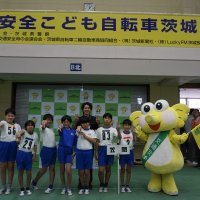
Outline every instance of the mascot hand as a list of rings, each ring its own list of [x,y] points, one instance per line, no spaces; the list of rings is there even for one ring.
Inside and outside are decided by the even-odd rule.
[[[188,138],[189,134],[185,133],[184,132],[181,136],[181,141],[182,143],[181,144],[185,142],[186,142],[186,141]]]
[[[145,141],[147,141],[148,137],[142,130],[140,126],[137,126],[135,129],[135,130],[137,137]]]
[[[189,134],[185,133],[184,133],[181,135],[173,134],[171,138],[171,141],[176,144],[183,144],[188,138]]]

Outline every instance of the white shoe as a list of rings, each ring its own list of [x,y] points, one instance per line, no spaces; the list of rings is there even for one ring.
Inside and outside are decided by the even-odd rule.
[[[5,192],[6,195],[9,195],[11,193],[11,189],[9,188],[7,188]]]
[[[38,190],[38,188],[35,184],[34,186],[32,182],[31,181],[31,186],[33,190]]]
[[[0,195],[5,193],[6,192],[6,188],[1,188],[0,191]]]
[[[20,191],[19,197],[20,196],[24,196],[25,194],[25,192],[24,191]]]
[[[194,165],[199,164],[195,161],[193,161],[192,164]]]
[[[106,187],[105,186],[103,191],[106,193],[108,192],[108,188]]]
[[[79,194],[81,195],[84,194],[84,189],[80,189],[78,193]]]
[[[32,192],[30,190],[26,190],[26,194],[28,195],[32,195]]]
[[[71,189],[68,189],[67,191],[67,195],[70,196],[72,196],[73,195]]]
[[[126,191],[125,187],[122,187],[121,190],[122,193],[125,193]]]
[[[46,194],[48,194],[52,192],[54,190],[48,187],[45,191]]]
[[[128,187],[126,187],[126,192],[131,193],[132,192],[130,188]]]
[[[99,187],[99,191],[100,193],[104,191],[104,188],[103,187]]]
[[[66,188],[63,188],[61,192],[61,193],[63,196],[66,192]]]
[[[89,193],[89,189],[85,189],[85,194],[88,195]]]

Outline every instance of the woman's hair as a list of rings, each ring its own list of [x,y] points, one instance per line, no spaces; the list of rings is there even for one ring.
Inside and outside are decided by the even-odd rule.
[[[89,102],[84,102],[81,107],[82,111],[87,104],[90,108],[91,111],[93,107],[91,103]]]

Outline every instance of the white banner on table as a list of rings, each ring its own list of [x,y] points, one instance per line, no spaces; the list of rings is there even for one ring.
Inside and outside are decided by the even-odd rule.
[[[108,145],[107,148],[107,155],[125,155],[130,154],[130,148],[129,146],[121,145],[117,145],[113,144],[115,145]]]

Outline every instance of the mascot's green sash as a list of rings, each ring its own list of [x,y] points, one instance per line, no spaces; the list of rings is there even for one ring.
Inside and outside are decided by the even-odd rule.
[[[143,156],[142,159],[142,163],[144,166],[147,161],[153,154],[160,145],[164,140],[167,136],[169,132],[170,131],[163,131],[159,133],[159,134],[152,143],[149,148]]]

